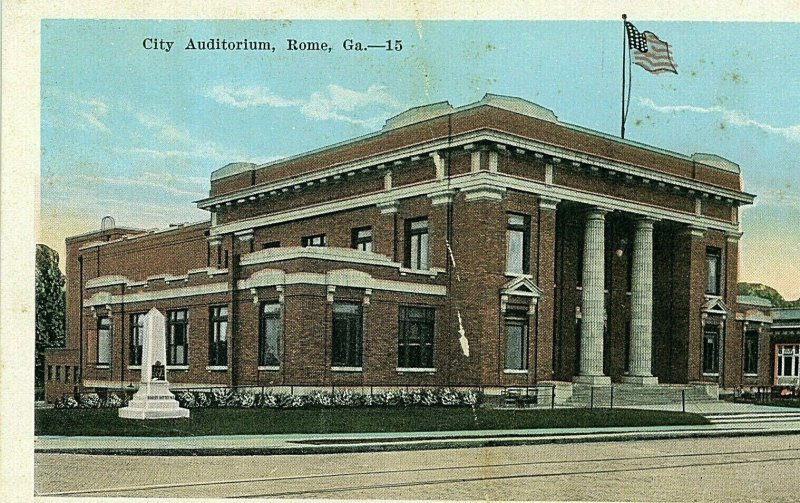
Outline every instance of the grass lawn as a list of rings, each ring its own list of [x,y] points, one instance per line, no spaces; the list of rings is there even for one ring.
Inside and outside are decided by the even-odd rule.
[[[396,432],[427,431],[558,428],[579,427],[688,425],[708,424],[703,416],[684,413],[645,410],[613,409],[500,410],[485,408],[476,409],[431,407],[427,408],[357,408],[288,410],[276,409],[193,409],[189,419],[151,420],[119,419],[116,409],[39,409],[35,411],[35,431],[36,435],[85,436],[178,436],[313,433]]]

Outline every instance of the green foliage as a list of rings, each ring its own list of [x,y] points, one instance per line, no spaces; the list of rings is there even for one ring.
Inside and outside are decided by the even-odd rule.
[[[800,299],[792,301],[785,300],[781,294],[771,287],[758,283],[749,283],[743,282],[738,284],[739,295],[751,295],[761,297],[770,300],[774,307],[800,307]]]
[[[42,387],[44,380],[44,352],[46,348],[59,347],[65,346],[66,315],[65,296],[65,277],[58,268],[59,256],[55,251],[45,245],[37,244],[36,251],[36,285],[35,289],[36,305],[35,383],[37,387]]]
[[[36,409],[35,414],[35,435],[130,436],[259,435],[305,433],[305,434],[488,430],[590,427],[692,425],[709,424],[701,415],[655,410],[605,409],[508,410],[481,408],[432,406],[428,407],[383,407],[291,409],[275,408],[217,408],[193,409],[190,418],[139,421],[119,418],[117,409]]]

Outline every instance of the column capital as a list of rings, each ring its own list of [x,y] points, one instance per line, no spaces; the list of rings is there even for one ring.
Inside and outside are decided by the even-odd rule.
[[[638,229],[652,229],[654,224],[654,223],[659,220],[648,216],[639,216],[637,215],[634,220],[635,222],[635,227]]]
[[[588,220],[605,220],[605,215],[611,211],[611,209],[598,206],[587,209],[586,215]]]
[[[541,209],[554,211],[557,209],[557,205],[561,202],[561,199],[551,197],[547,196],[539,195],[538,200],[539,208]]]

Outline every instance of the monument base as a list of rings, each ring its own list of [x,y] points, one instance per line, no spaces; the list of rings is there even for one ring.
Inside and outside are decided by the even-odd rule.
[[[118,410],[119,417],[131,419],[155,419],[188,418],[190,414],[190,410],[181,407],[170,390],[168,382],[164,381],[150,381],[152,382],[141,383],[139,388],[127,406]]]

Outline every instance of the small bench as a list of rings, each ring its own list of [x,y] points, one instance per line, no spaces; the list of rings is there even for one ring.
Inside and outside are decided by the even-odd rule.
[[[530,405],[534,405],[538,403],[538,395],[539,389],[535,387],[508,387],[501,392],[506,406],[526,407]]]

